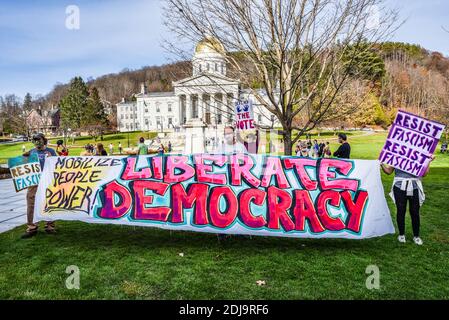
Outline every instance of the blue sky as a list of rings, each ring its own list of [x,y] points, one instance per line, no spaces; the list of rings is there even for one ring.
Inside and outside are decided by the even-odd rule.
[[[38,1],[24,0],[0,0],[0,96],[11,92],[23,97],[27,91],[34,94],[47,94],[57,82],[65,83],[78,74],[84,78],[100,76],[104,74],[118,72],[126,68],[134,69],[149,65],[159,65],[170,61],[169,54],[160,46],[163,39],[168,36],[162,24],[161,8],[163,0],[69,0],[42,0]],[[400,9],[402,18],[408,21],[398,30],[392,40],[416,43],[428,49],[442,52],[449,56],[449,34],[442,29],[444,25],[449,31],[449,0],[407,0],[398,1],[388,0],[389,5]],[[66,7],[70,5],[77,5],[80,9],[80,30],[68,30],[65,25],[67,16]]]

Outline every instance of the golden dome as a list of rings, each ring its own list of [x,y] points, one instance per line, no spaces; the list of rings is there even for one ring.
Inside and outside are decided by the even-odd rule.
[[[224,51],[224,47],[221,43],[220,41],[213,37],[207,37],[200,41],[199,41],[195,48],[195,52],[196,54],[201,53],[223,53]]]

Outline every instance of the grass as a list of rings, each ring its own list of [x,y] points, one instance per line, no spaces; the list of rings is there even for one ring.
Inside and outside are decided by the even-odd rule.
[[[87,224],[79,222],[58,222],[58,235],[50,236],[41,233],[33,239],[18,240],[23,228],[18,228],[0,235],[0,298],[5,299],[449,299],[449,213],[447,209],[447,198],[449,187],[449,155],[437,155],[430,174],[424,181],[427,199],[422,209],[422,235],[425,245],[420,248],[409,241],[404,245],[397,243],[395,235],[365,240],[291,239],[268,237],[255,237],[251,239],[233,238],[222,244],[218,243],[215,235],[189,232],[173,232],[149,228]],[[354,136],[350,139],[354,158],[375,159],[385,140],[385,133],[360,137]],[[80,269],[80,290],[69,290],[65,288],[66,268],[70,265],[77,265]],[[368,275],[364,272],[368,265],[377,265],[380,271],[380,290],[368,290],[364,284]],[[392,180],[391,176],[382,175],[385,192],[389,191]],[[410,219],[407,215],[407,238],[411,238]],[[257,286],[256,280],[266,280],[266,286]],[[388,195],[387,200],[394,217],[395,211]],[[332,142],[333,151],[337,146]]]

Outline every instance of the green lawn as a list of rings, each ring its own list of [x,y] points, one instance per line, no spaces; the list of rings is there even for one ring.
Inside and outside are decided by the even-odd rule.
[[[216,235],[186,232],[172,232],[155,229],[124,226],[91,225],[78,222],[59,222],[57,236],[48,236],[42,233],[30,240],[18,240],[23,228],[19,228],[0,235],[0,298],[13,299],[238,299],[449,299],[449,212],[447,208],[449,185],[449,155],[437,155],[430,174],[424,181],[427,199],[422,209],[422,234],[424,245],[419,247],[411,243],[411,225],[407,215],[407,244],[401,245],[396,240],[396,235],[364,240],[310,240],[258,237],[251,239],[234,238],[222,244],[217,243]],[[350,138],[354,158],[375,159],[385,140],[385,133],[367,136]],[[66,269],[68,265],[76,265],[81,269],[80,290],[65,289]],[[380,270],[380,290],[367,290],[365,284],[367,275],[365,271],[368,265],[377,265]],[[393,177],[383,175],[385,193],[389,191]],[[266,280],[266,286],[257,286],[256,280]],[[391,210],[393,203],[387,197]]]
[[[120,133],[116,134],[105,135],[102,140],[98,139],[95,142],[91,137],[85,136],[75,138],[74,145],[70,139],[68,139],[67,144],[69,147],[70,155],[79,155],[83,149],[84,145],[91,143],[91,144],[102,143],[107,151],[109,152],[109,144],[113,143],[115,152],[118,152],[118,145],[121,141],[123,148],[128,147],[128,133]],[[27,151],[35,146],[30,142],[24,142],[22,143],[6,144],[0,145],[0,163],[6,163],[8,158],[18,156],[22,154],[22,146],[25,145]],[[138,138],[143,137],[146,139],[152,139],[158,135],[154,132],[129,132],[129,139],[130,147],[135,147],[138,143]],[[63,138],[53,138],[49,142],[51,147],[56,147],[56,141]]]

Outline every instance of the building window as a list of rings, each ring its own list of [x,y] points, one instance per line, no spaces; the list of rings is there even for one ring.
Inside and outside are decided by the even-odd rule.
[[[146,113],[148,113],[148,109],[146,107],[145,112]]]
[[[172,126],[173,125],[172,120],[172,119],[170,116],[168,119],[168,126]]]
[[[201,74],[202,70],[202,66],[203,65],[199,64],[199,71]]]
[[[207,71],[210,71],[210,65],[211,64],[207,63]]]
[[[124,119],[124,115],[122,113],[121,115],[121,119]]]
[[[224,65],[225,64],[221,63],[221,73],[224,74]]]
[[[170,102],[168,105],[168,112],[172,112],[172,105]]]
[[[258,122],[261,123],[262,121],[262,116],[260,113],[258,116]]]
[[[156,106],[156,112],[158,112],[159,114],[160,110],[160,106],[158,103]]]
[[[218,72],[218,65],[219,64],[215,63],[215,71]]]

